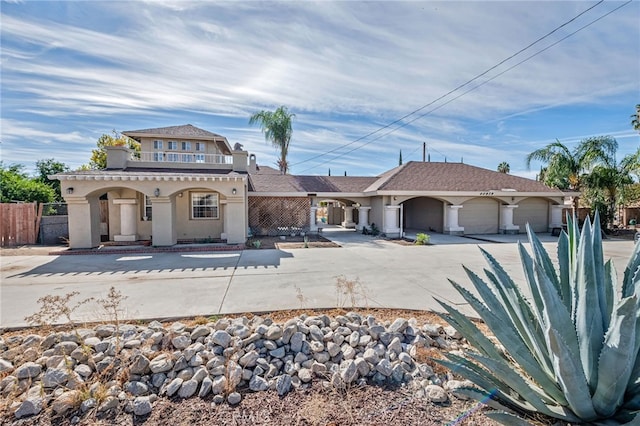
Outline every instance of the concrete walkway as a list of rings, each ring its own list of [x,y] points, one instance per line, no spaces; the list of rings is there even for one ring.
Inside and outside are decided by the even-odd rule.
[[[75,291],[80,293],[79,298],[104,298],[112,285],[128,298],[122,304],[125,317],[131,319],[163,318],[304,308],[351,307],[349,297],[339,293],[336,284],[339,277],[360,283],[354,296],[358,306],[435,310],[441,309],[433,298],[438,297],[460,307],[470,314],[462,299],[447,282],[448,277],[469,288],[469,283],[461,267],[462,263],[480,274],[485,264],[477,245],[484,247],[498,259],[518,283],[523,281],[516,244],[483,242],[466,239],[466,244],[437,244],[429,246],[404,246],[357,233],[337,233],[328,235],[343,247],[282,250],[255,250],[216,252],[84,255],[70,256],[5,256],[1,258],[0,309],[0,327],[24,326],[24,317],[38,311],[37,299],[46,295],[62,295]],[[633,247],[633,241],[608,241],[604,243],[606,256],[614,258],[620,277]],[[77,310],[78,319],[89,321],[109,319],[96,303],[87,303]],[[545,243],[551,254],[555,256],[555,243]]]

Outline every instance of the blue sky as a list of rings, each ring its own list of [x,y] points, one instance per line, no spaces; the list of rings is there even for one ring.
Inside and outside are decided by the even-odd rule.
[[[259,164],[275,166],[277,151],[265,142],[259,128],[247,125],[250,114],[284,104],[296,115],[289,159],[294,174],[342,174],[375,176],[397,165],[400,149],[405,162],[422,158],[422,143],[426,141],[431,161],[460,161],[494,170],[501,161],[509,162],[513,174],[534,177],[539,164],[527,170],[524,160],[526,154],[557,139],[571,147],[587,136],[613,135],[620,145],[619,158],[638,149],[640,137],[630,126],[630,117],[640,99],[640,2],[634,1],[560,42],[563,38],[625,3],[605,1],[542,41],[463,88],[404,120],[405,127],[393,126],[355,142],[366,135],[431,102],[502,61],[597,3],[561,1],[457,2],[257,2],[115,1],[1,2],[1,153],[4,164],[22,163],[31,171],[38,159],[54,158],[76,168],[87,162],[98,138],[102,133],[185,124],[191,124],[226,136],[231,144],[242,143],[245,149],[257,155]],[[545,48],[549,48],[519,65],[514,65]],[[478,89],[462,94],[480,83]]]

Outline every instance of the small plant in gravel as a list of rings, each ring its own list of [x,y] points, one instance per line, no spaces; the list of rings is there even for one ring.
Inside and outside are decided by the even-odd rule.
[[[596,213],[593,226],[587,218],[581,233],[575,220],[568,220],[567,231],[562,233],[558,242],[558,272],[540,241],[527,226],[532,255],[519,243],[519,249],[525,276],[532,298],[525,299],[520,289],[493,257],[481,249],[491,269],[485,271],[488,283],[469,270],[465,269],[482,301],[478,299],[469,291],[452,281],[454,287],[486,323],[504,348],[497,347],[468,319],[450,305],[437,301],[450,313],[441,315],[472,344],[477,351],[466,351],[463,355],[451,353],[447,354],[448,361],[437,361],[477,384],[478,388],[459,389],[460,393],[482,401],[496,410],[486,415],[507,425],[528,424],[524,419],[532,419],[541,414],[570,423],[611,424],[638,424],[640,407],[640,244],[636,244],[623,276],[621,291],[616,291],[617,275],[611,261],[604,262],[599,218]]]
[[[73,314],[81,307],[95,300],[92,297],[83,299],[73,304],[70,302],[81,293],[74,291],[61,296],[47,295],[38,299],[37,302],[40,306],[40,310],[32,315],[24,318],[25,322],[33,326],[48,326],[58,321],[61,317],[66,320],[66,324],[70,326],[74,331],[77,330],[77,326],[73,318]]]

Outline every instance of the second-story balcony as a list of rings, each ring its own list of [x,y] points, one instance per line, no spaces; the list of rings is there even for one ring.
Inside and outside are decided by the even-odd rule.
[[[183,164],[216,165],[231,165],[233,162],[232,155],[195,153],[189,152],[190,153],[170,151],[155,151],[151,152],[140,152],[140,156],[136,157],[133,153],[131,156],[130,161],[144,163],[163,163],[164,167],[177,163]]]

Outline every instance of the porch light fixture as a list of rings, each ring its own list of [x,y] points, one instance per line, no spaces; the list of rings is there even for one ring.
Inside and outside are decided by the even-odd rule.
[[[232,194],[235,195],[236,195],[237,191],[236,188],[233,188],[232,190]]]
[[[160,193],[160,189],[158,188],[157,187],[154,191],[154,193],[155,197],[159,197]]]
[[[74,188],[73,187],[69,187],[68,189],[67,187],[66,193],[68,194],[72,194],[74,192]]]
[[[178,195],[178,197],[182,198],[183,197],[183,193],[181,191]]]

